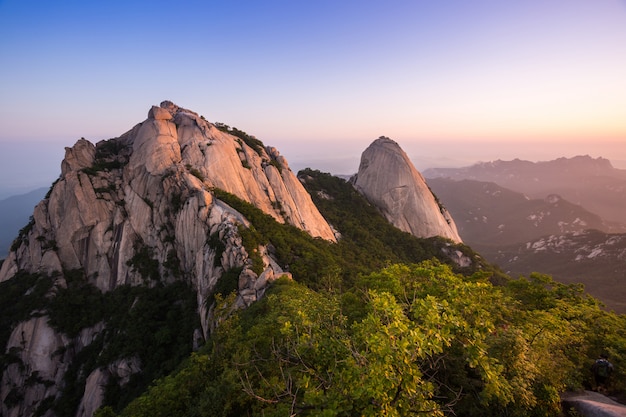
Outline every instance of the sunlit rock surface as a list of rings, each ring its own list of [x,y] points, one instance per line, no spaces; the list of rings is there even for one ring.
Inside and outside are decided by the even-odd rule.
[[[352,179],[355,188],[380,210],[387,220],[400,229],[419,237],[428,237],[439,236],[451,239],[456,242],[461,242],[455,223],[447,211],[436,199],[426,184],[423,177],[414,166],[406,154],[395,141],[385,137],[381,137],[376,140],[363,152],[357,176]]]

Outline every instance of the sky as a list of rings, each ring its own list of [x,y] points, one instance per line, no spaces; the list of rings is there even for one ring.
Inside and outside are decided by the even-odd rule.
[[[209,119],[240,128],[281,151],[294,170],[309,167],[336,174],[355,173],[362,151],[381,134],[397,141],[420,171],[431,167],[464,166],[480,161],[522,159],[537,161],[580,155],[609,158],[615,167],[626,169],[626,0],[466,0],[166,1],[104,0],[54,1],[0,0],[0,197],[48,185],[58,177],[65,148],[83,136],[93,142],[119,136],[147,118],[150,107],[168,99]]]

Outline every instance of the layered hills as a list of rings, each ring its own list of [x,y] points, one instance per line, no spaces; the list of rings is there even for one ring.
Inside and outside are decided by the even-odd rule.
[[[556,194],[547,195],[542,198],[531,198],[524,194],[504,187],[495,183],[472,180],[455,180],[448,178],[430,178],[428,184],[436,195],[451,212],[456,221],[459,232],[470,245],[486,245],[499,246],[514,243],[520,243],[539,236],[576,232],[593,229],[609,233],[626,233],[626,225],[607,221],[584,207],[573,203]]]
[[[540,163],[516,160],[481,163],[470,167],[455,169],[433,169],[425,171],[431,188],[456,219],[460,234],[465,242],[512,276],[526,275],[534,271],[549,273],[557,280],[567,283],[582,283],[590,293],[604,301],[609,308],[621,313],[626,312],[623,262],[626,252],[623,242],[626,229],[623,214],[624,171],[613,168],[607,160],[577,157]],[[564,196],[583,202],[578,205]],[[541,194],[544,192],[556,192],[559,194]]]
[[[361,271],[384,266],[389,260],[417,262],[433,257],[463,270],[489,269],[485,262],[459,243],[451,218],[447,217],[412,166],[401,167],[405,172],[391,171],[403,178],[402,183],[391,183],[393,198],[408,195],[394,191],[419,179],[420,197],[428,201],[419,218],[406,219],[406,211],[395,212],[378,203],[392,201],[375,195],[381,184],[368,179],[372,172],[364,168],[356,182],[367,192],[368,202],[358,193],[359,205],[372,207],[371,218],[381,209],[392,224],[396,215],[414,236],[404,233],[385,222],[376,227],[389,237],[372,236],[366,242],[381,253],[367,256],[340,236],[351,233],[351,226],[338,220],[339,231],[324,218],[303,185],[315,183],[316,174],[298,179],[281,153],[242,131],[219,123],[211,123],[199,114],[166,101],[149,109],[147,119],[118,137],[94,144],[83,138],[65,152],[60,175],[43,200],[36,205],[31,220],[19,232],[0,268],[4,314],[0,335],[3,350],[0,412],[4,416],[41,415],[91,416],[103,403],[123,405],[154,379],[171,371],[191,350],[204,343],[223,316],[215,311],[217,300],[233,291],[232,310],[248,307],[261,298],[272,281],[294,275],[305,282],[349,280]],[[383,172],[398,165],[383,150],[367,153],[373,167]],[[389,253],[381,239],[406,241],[407,253]],[[412,227],[411,223],[434,217],[441,233],[426,220],[427,227]],[[343,256],[327,255],[331,244],[341,248]],[[360,257],[363,261],[351,270],[346,263]],[[392,153],[403,155],[396,143]]]
[[[551,194],[556,194],[573,203],[584,207],[588,210],[599,215],[607,221],[613,222],[626,223],[623,207],[626,206],[626,170],[614,168],[607,159],[587,156],[578,156],[573,158],[560,158],[552,161],[534,162],[521,160],[484,162],[461,168],[433,168],[425,170],[423,174],[427,178],[448,178],[456,180],[473,180],[485,182],[493,182],[501,186],[524,194],[532,198],[542,199]]]

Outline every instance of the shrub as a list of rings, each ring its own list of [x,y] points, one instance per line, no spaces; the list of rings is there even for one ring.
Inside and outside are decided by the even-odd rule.
[[[138,240],[134,245],[134,255],[131,259],[127,261],[127,265],[130,266],[141,275],[145,282],[152,281],[158,282],[161,278],[159,268],[159,264],[158,260],[154,259],[154,249],[145,245],[142,241]]]

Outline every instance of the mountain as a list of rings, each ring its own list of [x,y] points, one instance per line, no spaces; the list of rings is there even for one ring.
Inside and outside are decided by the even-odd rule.
[[[505,279],[463,245],[454,245],[446,238],[417,238],[392,226],[381,213],[346,181],[308,168],[297,174],[325,218],[341,232],[342,239],[328,246],[327,256],[318,257],[319,246],[304,249],[312,280],[302,286],[299,273],[294,272],[294,280],[277,280],[268,290],[267,296],[222,322],[206,345],[196,352],[175,372],[162,379],[121,411],[107,407],[97,416],[144,417],[167,415],[236,417],[244,415],[338,415],[380,415],[383,409],[394,415],[461,415],[469,417],[493,417],[505,415],[532,415],[561,416],[560,395],[566,387],[578,390],[588,380],[589,362],[600,351],[621,352],[626,343],[623,332],[626,317],[605,312],[577,286],[565,286],[537,273],[518,280]],[[461,252],[473,261],[470,269],[447,261],[441,254],[447,248]],[[623,379],[623,359],[616,353],[616,387]],[[274,235],[269,239],[284,249],[286,240]]]
[[[445,177],[457,180],[465,179],[496,183],[501,186],[527,195],[532,198],[543,198],[552,194],[558,194],[564,199],[581,206],[607,220],[624,224],[626,220],[623,208],[626,204],[626,170],[615,169],[608,160],[603,158],[592,158],[588,156],[579,156],[571,158],[560,158],[552,161],[534,162],[519,160],[485,162],[462,168],[434,168],[425,170],[423,174],[427,179]]]
[[[168,102],[150,110],[148,119],[120,137],[94,145],[82,139],[66,151],[61,177],[53,187],[48,198],[36,207],[31,227],[18,237],[24,244],[7,258],[0,273],[0,282],[20,270],[54,271],[83,268],[88,276],[94,276],[97,287],[107,292],[119,284],[137,282],[139,278],[125,263],[134,252],[133,246],[144,245],[164,255],[171,250],[185,264],[185,270],[202,267],[206,260],[194,259],[204,245],[203,236],[217,231],[197,226],[198,221],[212,224],[222,216],[228,217],[228,209],[214,203],[209,190],[215,186],[253,204],[279,221],[290,223],[316,236],[335,241],[333,231],[311,202],[310,198],[284,160],[275,149],[265,149],[253,138],[240,134],[241,138],[220,130],[202,119],[197,114]]]
[[[383,215],[395,226],[418,237],[442,236],[461,243],[454,221],[447,211],[439,204],[426,184],[423,177],[416,169],[406,154],[396,142],[386,137],[380,137],[372,143],[362,154],[358,172],[352,181],[356,189],[361,193],[373,204],[380,209]]]
[[[227,276],[238,291],[237,307],[249,305],[262,295],[268,282],[288,273],[273,258],[268,245],[245,245],[239,229],[250,225],[247,219],[215,195],[214,189],[254,205],[269,217],[332,243],[336,241],[334,232],[312,202],[311,198],[281,155],[245,132],[209,123],[197,114],[166,101],[149,109],[148,118],[120,137],[93,144],[82,138],[66,151],[61,174],[44,200],[36,206],[31,220],[20,232],[11,251],[0,267],[0,283],[24,285],[19,303],[10,308],[18,311],[3,327],[2,347],[12,354],[2,363],[1,414],[7,416],[38,414],[38,407],[55,407],[60,416],[77,404],[77,416],[90,415],[103,401],[107,384],[115,382],[122,386],[142,371],[150,380],[166,369],[152,353],[132,350],[126,355],[110,357],[110,343],[124,343],[111,321],[121,313],[104,313],[113,302],[123,311],[154,297],[159,299],[142,307],[147,312],[160,304],[163,312],[153,312],[155,319],[169,311],[162,321],[187,317],[185,326],[172,321],[167,334],[146,335],[174,343],[182,330],[195,332],[194,341],[206,338],[212,324],[211,307],[218,280]],[[105,361],[78,378],[79,358],[89,352]],[[33,311],[20,304],[38,294],[46,296]],[[169,293],[161,289],[174,285],[190,288]],[[78,390],[70,399],[68,385]],[[191,332],[184,346],[191,350]],[[173,349],[175,345],[164,345],[163,349]]]
[[[34,210],[31,220],[20,230],[6,259],[0,265],[0,346],[4,355],[0,356],[0,416],[91,416],[103,403],[120,410],[156,380],[174,371],[194,351],[208,340],[218,324],[239,309],[249,307],[261,299],[272,282],[293,277],[313,288],[333,288],[355,282],[359,276],[394,262],[416,262],[433,259],[468,274],[479,271],[495,279],[499,273],[467,247],[441,237],[419,238],[396,229],[346,181],[318,191],[314,199],[328,201],[347,195],[351,203],[364,209],[357,222],[350,216],[352,205],[337,218],[338,230],[325,219],[304,186],[313,187],[325,178],[312,172],[298,179],[279,152],[240,130],[220,123],[210,123],[199,114],[166,101],[149,109],[148,118],[120,136],[94,144],[82,138],[65,151],[60,176]],[[359,222],[373,225],[371,231],[364,232]],[[227,312],[220,307],[224,299],[230,300]],[[432,205],[440,217],[440,206]]]
[[[9,197],[0,201],[0,259],[5,257],[8,253],[12,242],[22,226],[28,223],[29,216],[31,215],[34,207],[45,195],[47,188],[40,188],[27,193]]]

